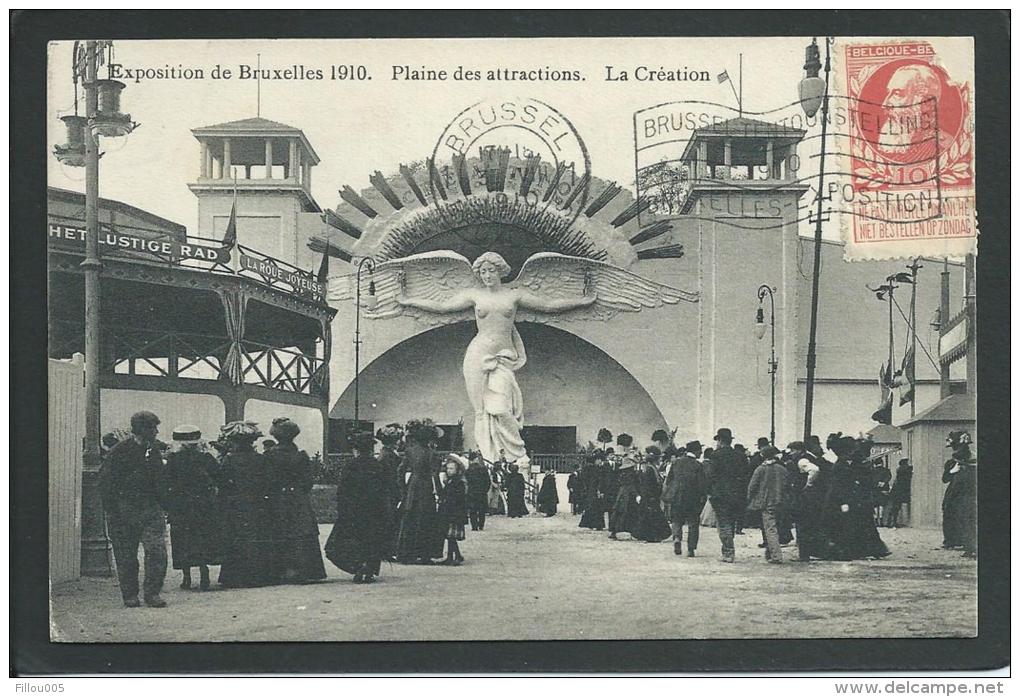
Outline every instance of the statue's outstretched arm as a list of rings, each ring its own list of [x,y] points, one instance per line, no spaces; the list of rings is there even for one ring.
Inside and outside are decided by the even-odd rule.
[[[455,294],[447,300],[430,300],[422,298],[414,298],[402,293],[396,297],[396,302],[403,306],[412,307],[429,312],[441,314],[463,311],[471,308],[474,304],[472,294],[465,292]]]
[[[568,311],[589,306],[596,302],[598,296],[594,293],[575,298],[562,298],[556,299],[543,297],[527,290],[521,290],[519,298],[519,303],[523,308],[546,313],[555,313]]]

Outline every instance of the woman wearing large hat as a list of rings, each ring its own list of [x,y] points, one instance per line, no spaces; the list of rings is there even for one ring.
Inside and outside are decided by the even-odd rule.
[[[638,495],[637,464],[637,460],[633,452],[628,451],[622,458],[618,471],[618,487],[616,496],[610,516],[610,539],[617,540],[619,532],[627,532],[633,535],[638,528],[640,516],[637,500]]]
[[[313,481],[310,461],[306,452],[298,449],[294,441],[300,432],[300,427],[287,417],[273,419],[270,434],[278,444],[264,454],[266,466],[273,480],[272,500],[275,523],[274,531],[276,564],[281,582],[298,583],[325,579],[326,575],[319,544],[318,524],[311,501]]]
[[[328,559],[341,570],[354,575],[354,583],[373,583],[380,572],[381,560],[389,557],[392,540],[392,476],[374,456],[375,437],[369,431],[353,436],[354,460],[342,468],[337,489],[337,518],[324,549]]]
[[[263,435],[257,423],[249,421],[235,421],[222,426],[220,438],[227,444],[227,451],[222,460],[218,478],[219,493],[218,501],[223,521],[224,543],[224,556],[219,575],[219,584],[225,587],[249,587],[267,585],[276,582],[278,576],[275,562],[274,515],[272,500],[274,483],[263,456],[255,451],[253,443]]]
[[[205,448],[199,427],[187,424],[178,426],[173,430],[171,451],[166,459],[164,474],[166,505],[169,520],[173,568],[182,571],[181,589],[191,589],[191,567],[198,566],[200,573],[200,588],[204,591],[210,589],[209,565],[221,564],[222,544],[221,529],[216,502],[216,489],[214,481],[219,465],[216,460]]]
[[[661,452],[658,446],[652,445],[645,449],[646,456],[638,471],[639,511],[639,522],[633,537],[648,542],[661,542],[671,536],[672,531],[662,509],[662,480],[658,471]]]
[[[855,459],[861,457],[863,450],[861,442],[850,436],[840,436],[833,440],[831,448],[838,458],[832,469],[831,482],[825,504],[825,525],[828,536],[827,557],[839,560],[850,560],[871,557],[878,558],[887,557],[890,553],[878,534],[874,519],[871,482],[865,479],[865,471]]]
[[[400,503],[401,522],[397,541],[396,558],[399,563],[432,564],[434,559],[443,556],[444,536],[437,518],[437,500],[441,485],[438,479],[438,457],[434,451],[434,445],[444,433],[430,419],[409,421],[406,427],[407,445],[404,458],[404,469],[409,475]]]

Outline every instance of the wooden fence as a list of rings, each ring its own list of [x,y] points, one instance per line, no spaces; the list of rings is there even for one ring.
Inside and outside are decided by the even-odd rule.
[[[80,576],[81,554],[81,509],[84,424],[84,378],[83,356],[76,353],[71,360],[49,360],[48,373],[49,417],[48,422],[49,444],[48,468],[49,478],[49,570],[51,584],[76,579]]]

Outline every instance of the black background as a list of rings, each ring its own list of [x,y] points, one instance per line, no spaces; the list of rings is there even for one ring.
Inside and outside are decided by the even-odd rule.
[[[12,381],[11,442],[11,674],[190,672],[219,673],[266,672],[552,672],[934,670],[995,668],[1008,664],[1010,600],[1009,499],[1009,154],[1010,16],[1008,11],[685,11],[415,12],[209,11],[11,11],[11,33],[11,317]],[[980,488],[979,635],[977,639],[731,640],[530,642],[136,644],[52,644],[48,641],[46,282],[46,199],[46,165],[50,155],[46,137],[46,42],[58,39],[443,37],[622,36],[824,36],[975,36],[976,162],[981,251],[978,257],[979,415]],[[683,601],[683,587],[662,588],[666,596]]]

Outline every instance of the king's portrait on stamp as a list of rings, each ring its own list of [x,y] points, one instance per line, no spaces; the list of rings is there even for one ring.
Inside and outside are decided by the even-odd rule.
[[[50,640],[56,643],[249,642],[423,642],[552,640],[969,638],[978,631],[978,563],[977,252],[974,43],[971,37],[838,36],[400,39],[65,39],[49,44],[47,83],[48,457]]]

